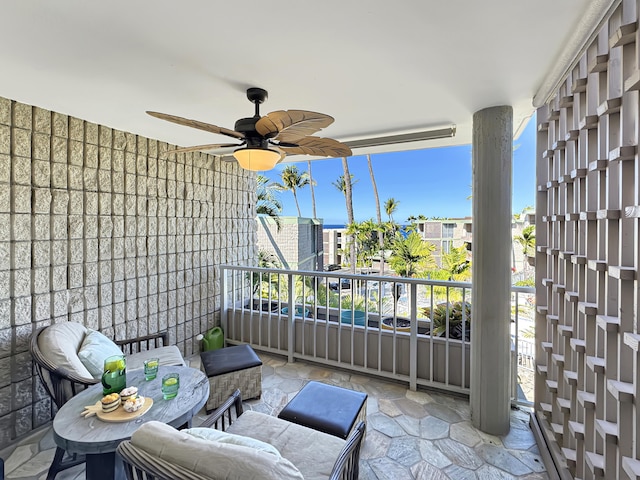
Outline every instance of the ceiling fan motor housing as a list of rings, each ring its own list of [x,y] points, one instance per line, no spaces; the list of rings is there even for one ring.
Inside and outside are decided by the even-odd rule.
[[[268,137],[264,137],[257,133],[255,126],[256,122],[261,118],[255,116],[253,117],[243,118],[236,121],[234,128],[234,130],[243,134],[244,134],[246,142],[248,148],[267,148],[268,142]]]
[[[253,133],[253,134],[257,135],[255,127],[256,122],[261,118],[259,117],[250,117],[246,118],[242,118],[236,121],[234,126],[234,130],[245,135],[249,135]]]

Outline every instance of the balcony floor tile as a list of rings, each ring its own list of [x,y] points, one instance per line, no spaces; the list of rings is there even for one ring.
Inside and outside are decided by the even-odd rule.
[[[399,384],[300,361],[290,364],[280,357],[259,354],[263,361],[263,393],[261,399],[245,401],[245,408],[276,415],[307,381],[312,379],[368,393],[369,397],[367,405],[367,434],[361,452],[361,479],[370,480],[393,479],[476,479],[480,478],[541,480],[548,479],[532,433],[528,426],[528,413],[513,409],[511,416],[512,432],[502,437],[488,435],[473,428],[470,419],[470,406],[466,399],[437,392],[425,391],[412,392]],[[51,428],[49,424],[0,452],[0,456],[5,460],[5,475],[6,479],[37,480],[45,479],[49,463],[55,450],[51,434]],[[85,478],[84,465],[57,474],[56,480],[81,480]],[[204,409],[194,419],[193,424],[197,426],[206,416]],[[200,360],[197,355],[189,359],[191,367],[199,368]]]

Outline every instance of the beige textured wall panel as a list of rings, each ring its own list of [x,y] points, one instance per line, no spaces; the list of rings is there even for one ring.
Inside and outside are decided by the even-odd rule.
[[[168,329],[170,340],[187,356],[198,350],[196,336],[219,322],[219,296],[218,264],[230,261],[252,263],[255,258],[255,177],[233,163],[221,162],[201,153],[166,156],[166,144],[0,97],[0,404],[8,408],[0,408],[0,448],[51,419],[51,402],[29,367],[28,339],[35,329],[55,322],[76,321],[118,340]]]

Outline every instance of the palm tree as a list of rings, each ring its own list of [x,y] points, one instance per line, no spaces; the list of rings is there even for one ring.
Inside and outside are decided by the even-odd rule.
[[[266,215],[273,219],[278,231],[280,231],[281,225],[281,220],[279,215],[282,210],[282,205],[276,195],[276,186],[265,176],[258,174],[257,177],[257,194],[256,213]]]
[[[345,195],[348,224],[353,224],[354,222],[353,204],[352,197],[352,191],[353,185],[357,182],[349,172],[347,157],[342,157],[343,173],[333,185]],[[355,274],[356,265],[355,244],[352,240],[350,250],[350,257],[351,271]]]
[[[336,181],[332,182],[332,185],[338,190],[346,197],[346,192],[347,186],[345,182],[345,177],[344,175],[340,175]],[[350,175],[351,180],[350,185],[351,183],[351,189],[353,189],[353,186],[360,180],[354,179],[354,175]]]
[[[367,154],[367,161],[374,194],[375,203],[376,209],[376,216],[378,225],[381,226],[382,224],[381,212],[380,203],[378,192],[373,170],[371,159],[369,154]],[[381,258],[380,266],[381,270],[380,274],[384,275],[385,254],[384,243],[384,239],[381,231],[378,235],[378,239],[379,247]]]
[[[248,275],[254,296],[259,293],[258,297],[268,297],[269,288],[271,288],[272,293],[276,293],[278,290],[277,286],[279,281],[279,275],[270,273],[261,273],[255,272]],[[281,268],[281,264],[275,255],[265,250],[260,249],[258,253],[258,267],[264,268],[275,269]]]
[[[523,271],[526,275],[528,271],[528,265],[533,264],[533,260],[530,260],[529,257],[535,257],[535,247],[536,243],[535,234],[535,225],[529,225],[522,230],[521,234],[514,237],[514,240],[521,245],[524,258]],[[513,261],[515,266],[515,251],[512,244]]]
[[[422,239],[420,235],[415,231],[410,233],[405,237],[400,233],[396,231],[392,250],[393,252],[389,260],[391,269],[397,274],[402,277],[415,277],[420,276],[425,272],[436,267],[436,263],[432,253],[435,249],[434,245]],[[407,295],[407,306],[411,305],[410,297],[411,295],[409,288],[406,293]],[[401,291],[398,291],[394,297],[396,304],[396,310]]]
[[[535,225],[529,225],[523,229],[521,235],[514,236],[514,240],[519,243],[522,247],[524,256],[528,257],[530,256],[534,256],[535,252]]]
[[[418,229],[417,223],[418,217],[414,215],[410,215],[407,219],[408,224],[405,228],[405,231],[417,231]]]
[[[397,209],[399,205],[400,202],[394,199],[394,198],[390,198],[385,201],[384,207],[385,211],[388,216],[390,221],[393,222],[393,214]]]
[[[451,248],[450,252],[442,254],[442,268],[427,272],[425,276],[432,280],[453,281],[466,281],[471,279],[471,263],[468,259],[468,253],[466,244],[462,245],[463,246]],[[445,300],[450,302],[463,300],[463,289],[441,286],[432,286],[430,290],[433,294],[436,300]]]
[[[379,225],[374,222],[373,218],[359,223],[355,222],[347,226],[346,234],[350,236],[350,242],[354,242],[356,246],[356,262],[362,266],[371,267],[372,259],[376,252],[378,243],[377,237],[381,237],[379,230]]]
[[[312,218],[317,218],[316,211],[316,204],[315,200],[314,187],[315,183],[313,180],[312,175],[311,164],[311,160],[308,160],[308,173],[310,182],[309,184],[311,193],[312,209]]]
[[[307,172],[299,173],[298,168],[294,165],[287,165],[281,173],[281,177],[282,183],[274,185],[279,189],[291,191],[294,197],[299,217],[302,217],[297,196],[297,190],[311,184],[311,180]]]
[[[434,245],[422,239],[420,235],[415,232],[411,232],[406,238],[397,232],[393,247],[393,253],[390,259],[390,265],[396,274],[405,277],[414,277],[436,267],[436,263],[432,253],[435,249]]]
[[[353,178],[349,171],[348,162],[346,157],[342,157],[342,162],[344,174],[343,178],[345,187],[345,197],[347,212],[349,223],[354,223],[353,202],[352,190],[354,183]],[[356,268],[355,242],[354,244],[353,241],[350,249],[351,263],[351,271],[355,274]],[[345,180],[349,178],[349,182]]]
[[[448,276],[447,280],[463,281],[469,279],[471,275],[471,263],[468,259],[468,252],[466,244],[459,247],[453,247],[449,252],[442,255],[442,270],[446,271]]]

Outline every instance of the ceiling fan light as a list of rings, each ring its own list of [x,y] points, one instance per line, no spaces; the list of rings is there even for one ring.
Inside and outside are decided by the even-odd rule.
[[[247,170],[254,171],[261,171],[273,169],[283,156],[281,153],[270,149],[250,148],[243,148],[235,151],[233,155],[237,160],[241,167]]]

